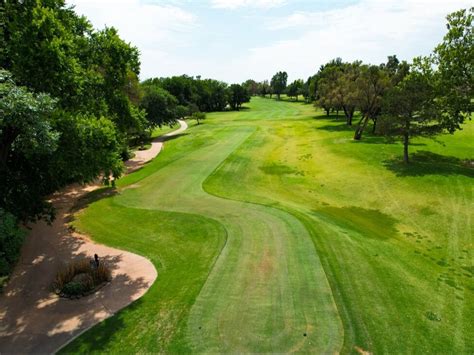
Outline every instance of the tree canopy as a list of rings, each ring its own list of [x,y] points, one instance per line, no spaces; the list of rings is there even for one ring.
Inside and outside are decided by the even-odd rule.
[[[288,74],[285,72],[279,71],[272,77],[271,82],[271,86],[274,94],[276,94],[279,101],[281,93],[284,93],[287,85]]]

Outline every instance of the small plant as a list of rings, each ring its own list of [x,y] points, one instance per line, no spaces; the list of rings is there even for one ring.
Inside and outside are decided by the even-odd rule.
[[[70,297],[75,297],[87,295],[97,289],[98,287],[111,280],[111,272],[109,267],[104,262],[100,262],[97,267],[93,260],[83,259],[70,263],[59,270],[53,283],[53,288],[55,292],[63,296]]]
[[[431,311],[429,311],[425,313],[425,315],[429,320],[433,321],[437,321],[437,322],[441,321],[441,317],[435,313]]]

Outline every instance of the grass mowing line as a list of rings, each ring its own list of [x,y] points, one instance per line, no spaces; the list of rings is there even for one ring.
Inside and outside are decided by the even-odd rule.
[[[380,140],[369,136],[358,144],[351,143],[348,130],[338,128],[344,124],[330,118],[316,118],[312,107],[290,103],[266,103],[261,99],[253,99],[247,111],[210,114],[205,123],[190,136],[179,138],[179,145],[170,144],[174,151],[168,150],[141,173],[135,192],[141,196],[133,196],[134,189],[125,190],[127,204],[157,208],[185,209],[201,215],[227,214],[218,219],[231,233],[243,233],[229,229],[239,218],[246,217],[238,203],[227,210],[204,195],[200,182],[205,177],[205,190],[237,200],[244,199],[290,209],[304,215],[296,219],[265,209],[262,224],[254,226],[265,233],[265,225],[277,219],[277,234],[282,227],[297,236],[304,220],[318,230],[311,238],[315,245],[336,299],[345,308],[339,308],[345,331],[343,352],[353,352],[357,347],[374,352],[401,352],[470,353],[472,349],[473,313],[472,228],[469,207],[473,197],[469,169],[458,167],[459,158],[470,158],[468,148],[474,125],[469,125],[454,138],[442,138],[450,144],[442,148],[428,144],[413,147],[414,156],[421,149],[435,152],[440,157],[422,164],[415,159],[412,168],[401,170],[392,160],[402,152],[399,144],[380,144]],[[279,322],[278,316],[263,324],[248,318],[245,323],[225,324],[238,310],[217,305],[203,310],[193,308],[190,320],[186,325],[191,304],[189,297],[186,306],[167,303],[157,297],[147,300],[158,308],[152,308],[139,304],[123,318],[125,324],[112,332],[112,324],[84,342],[83,351],[94,349],[94,340],[110,351],[134,352],[139,351],[187,352],[196,351],[210,344],[206,349],[245,348],[262,351],[262,347],[241,343],[237,336],[246,336],[246,323],[254,323],[266,336],[277,333],[287,349],[306,350],[298,339],[288,338],[276,326]],[[347,208],[364,222],[376,211],[396,219],[396,234],[387,239],[367,238],[343,219]],[[221,155],[220,139],[231,145],[240,127],[258,127],[260,139],[229,150],[219,171],[210,177],[199,162],[212,160],[210,149]],[[254,271],[267,265],[253,262],[267,253],[271,260],[288,246],[271,239],[268,248],[245,246],[244,260],[236,268],[251,268],[254,282],[260,273]],[[188,217],[181,220],[185,234],[175,238],[179,231],[167,231],[162,237],[158,229],[144,239],[142,254],[150,253],[150,238],[173,237],[172,245],[181,245],[183,261],[190,257],[185,235],[195,236],[194,226],[186,225]],[[258,301],[258,286],[248,282],[246,275],[235,274],[224,268],[231,277],[230,288],[247,283],[248,291],[244,294],[254,302]],[[215,307],[222,310],[221,329],[203,327],[200,320],[215,314]],[[160,219],[138,220],[129,214],[108,227],[118,229],[129,221],[145,224],[161,223]],[[196,154],[182,164],[197,164],[189,169],[175,170],[173,162],[192,152]],[[228,299],[232,291],[211,288],[210,297]],[[178,207],[170,195],[173,188],[182,194],[187,205]],[[152,183],[143,178],[152,174],[166,165],[165,176],[155,175],[161,182]],[[175,321],[155,314],[162,306],[181,319]],[[388,201],[382,190],[376,191],[381,182],[391,188],[391,197]],[[179,277],[188,278],[186,271],[170,276],[175,286],[180,285]],[[189,294],[172,288],[173,301]],[[334,351],[339,351],[342,339],[331,339]],[[377,230],[369,223],[372,235],[383,235],[383,226]],[[326,315],[321,320],[327,324],[336,324],[335,319]],[[272,290],[288,286],[274,279]],[[439,173],[432,167],[435,160],[442,160]],[[283,165],[266,171],[261,168],[272,164]],[[95,211],[92,216],[100,222],[100,211]],[[312,349],[323,349],[325,344],[321,342]],[[331,335],[341,334],[337,325]],[[304,264],[304,259],[288,258],[297,260],[298,265]],[[449,240],[449,236],[455,232],[457,240]],[[302,234],[311,231],[303,225]],[[294,287],[293,293],[305,293]],[[229,127],[226,132],[219,131],[221,127]],[[164,193],[160,192],[158,185],[163,185]],[[367,173],[373,182],[367,183]],[[188,189],[185,180],[194,187]],[[159,215],[165,212],[149,210]],[[208,268],[199,275],[207,275]],[[201,333],[195,331],[199,323]],[[242,205],[252,211],[254,207]],[[180,256],[174,254],[170,261]]]
[[[324,286],[325,278],[308,234],[300,222],[284,212],[238,202],[225,200],[209,195],[202,190],[202,183],[215,168],[223,160],[244,141],[254,129],[231,127],[224,129],[213,129],[214,133],[219,139],[214,143],[164,167],[141,181],[139,189],[126,190],[117,199],[122,205],[155,209],[165,208],[171,211],[183,212],[192,210],[217,220],[225,226],[229,236],[227,245],[217,262],[201,293],[192,309],[188,329],[188,338],[193,351],[337,351],[340,346],[340,331],[337,313],[331,299],[329,286]],[[174,196],[170,191],[181,191],[181,196]],[[155,197],[160,196],[161,203],[157,204]]]
[[[341,299],[350,315],[348,322],[356,335],[353,345],[348,337],[343,351],[354,351],[354,346],[374,352],[470,352],[474,345],[470,336],[473,329],[473,286],[471,274],[465,272],[473,262],[471,217],[472,193],[472,171],[459,167],[460,158],[470,158],[469,148],[474,126],[470,123],[455,139],[450,136],[442,138],[451,142],[440,156],[441,166],[434,161],[420,165],[415,163],[401,175],[385,162],[400,154],[400,144],[382,145],[373,143],[372,137],[365,142],[354,144],[345,138],[346,130],[319,130],[320,127],[344,125],[330,119],[311,120],[314,115],[302,113],[307,120],[268,121],[273,129],[267,130],[265,143],[253,142],[227,159],[219,172],[206,181],[206,190],[238,200],[256,201],[299,209],[306,214],[318,228],[328,226],[328,231],[315,239],[320,256],[336,271],[329,275],[341,291]],[[384,240],[368,238],[344,221],[346,208],[358,207],[359,218],[373,218],[375,210],[394,219],[396,231]],[[281,162],[292,169],[277,174],[260,170],[264,161]],[[439,147],[423,140],[414,149],[432,150],[436,152]],[[311,213],[329,207],[336,209],[321,222],[321,217]],[[376,231],[370,224],[366,234],[387,235],[384,224]],[[391,199],[376,189],[381,184],[390,186]],[[428,317],[432,314],[440,315],[441,321],[437,322]],[[232,118],[228,123],[222,115],[218,124],[232,124]],[[267,121],[254,122],[265,130]],[[250,106],[260,107],[260,100],[254,100]],[[279,147],[281,138],[286,136],[285,146]],[[248,110],[238,120],[244,122],[244,115],[252,115]],[[367,185],[367,175],[374,182]],[[297,130],[283,128],[289,124]],[[429,218],[423,213],[429,207]],[[307,160],[298,158],[313,155]],[[440,216],[447,222],[441,224]]]

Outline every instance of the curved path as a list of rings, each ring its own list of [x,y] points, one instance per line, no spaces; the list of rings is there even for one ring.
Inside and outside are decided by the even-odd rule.
[[[87,329],[110,316],[142,296],[154,282],[157,276],[156,269],[148,259],[135,254],[94,243],[85,237],[71,231],[67,226],[72,217],[71,209],[75,206],[80,197],[102,185],[83,186],[74,185],[54,195],[51,200],[57,210],[56,220],[49,226],[43,222],[34,223],[23,247],[21,257],[3,294],[0,298],[0,353],[48,353],[53,352]],[[51,292],[50,286],[58,269],[66,262],[76,259],[91,257],[96,253],[112,267],[113,278],[112,282],[93,294],[78,300],[63,299]],[[156,139],[152,144],[152,149],[145,151],[139,151],[132,161],[126,163],[128,172],[135,170],[155,157],[160,151],[166,138],[179,134],[187,128],[185,121],[179,121],[180,128]]]
[[[183,120],[178,120],[180,127],[176,130],[160,136],[154,139],[151,144],[150,148],[146,150],[137,150],[134,157],[128,160],[125,164],[127,169],[127,174],[141,167],[145,163],[151,160],[158,155],[163,147],[165,141],[171,137],[176,136],[180,134],[188,128],[187,123]]]
[[[232,152],[236,149],[256,130],[252,127],[233,127],[214,129],[209,144],[188,153],[135,184],[133,189],[122,189],[121,194],[114,197],[114,202],[127,207],[201,214],[221,222],[227,231],[227,242],[208,278],[191,311],[187,329],[187,340],[193,352],[303,352],[334,353],[340,350],[343,337],[342,324],[337,311],[327,279],[311,238],[303,224],[290,214],[275,208],[225,199],[208,194],[202,188],[204,182]]]

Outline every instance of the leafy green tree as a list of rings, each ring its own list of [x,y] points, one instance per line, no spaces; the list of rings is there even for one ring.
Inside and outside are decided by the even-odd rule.
[[[294,97],[296,102],[297,100],[298,102],[298,96],[302,93],[304,85],[304,84],[303,80],[299,79],[292,82],[287,88],[287,94],[290,98]]]
[[[263,96],[261,97],[266,97],[266,95],[271,93],[271,88],[269,83],[268,80],[264,80],[263,82],[259,83],[258,90],[259,95]]]
[[[413,69],[401,82],[388,90],[383,99],[383,113],[380,118],[380,122],[377,130],[384,135],[391,137],[402,138],[404,149],[404,163],[409,163],[409,154],[408,152],[410,141],[413,137],[420,136],[430,136],[443,132],[442,117],[436,97],[436,89],[435,82],[431,68],[418,57],[415,61]]]
[[[354,138],[356,140],[360,140],[365,129],[369,121],[373,120],[373,130],[375,133],[377,120],[382,111],[382,107],[383,95],[389,88],[391,84],[390,78],[385,70],[373,65],[372,66],[362,65],[360,74],[355,83],[356,91],[356,97],[357,105],[361,112],[362,116],[355,131]]]
[[[192,110],[189,106],[177,105],[175,111],[175,115],[177,119],[184,119],[189,116],[194,112],[197,112]]]
[[[194,112],[191,117],[191,118],[196,120],[198,125],[200,124],[200,121],[204,120],[206,118],[206,114],[202,112]]]
[[[61,132],[58,142],[58,148],[51,158],[49,174],[56,182],[56,186],[52,186],[52,191],[72,182],[88,183],[96,179],[101,174],[103,181],[107,184],[120,177],[123,169],[123,163],[120,156],[121,144],[113,122],[105,117],[98,118],[92,115],[81,114],[77,115],[59,111],[54,114],[53,126],[56,132]],[[137,115],[144,115],[137,111]]]
[[[280,95],[285,92],[285,91],[287,84],[288,74],[285,72],[279,71],[272,77],[271,81],[271,85],[273,92],[273,93],[277,95],[278,100],[280,100]]]
[[[474,106],[474,34],[473,29],[474,7],[457,11],[447,16],[448,23],[447,26],[448,32],[444,37],[442,43],[437,46],[434,52],[434,60],[438,67],[439,79],[439,101],[443,110],[444,124],[451,133],[457,130],[461,129],[461,125],[467,118],[470,119]]]
[[[239,110],[241,107],[243,103],[251,101],[250,100],[250,96],[248,92],[242,85],[237,84],[233,84],[229,86],[228,91],[228,98],[230,107],[234,110]]]
[[[341,74],[338,76],[336,84],[336,90],[335,97],[336,95],[337,104],[342,107],[346,118],[347,125],[352,125],[352,121],[353,117],[357,104],[357,98],[356,94],[357,90],[356,83],[358,78],[360,74],[361,61],[356,61],[352,63],[346,63],[343,65]]]
[[[256,96],[258,93],[258,84],[255,80],[251,79],[249,79],[242,84],[242,85],[248,92],[251,96]]]
[[[50,116],[55,106],[55,101],[48,94],[35,94],[22,87],[16,86],[8,72],[1,70],[0,75],[0,195],[0,207],[20,218],[25,219],[42,215],[50,212],[42,199],[44,191],[41,181],[33,181],[39,178],[36,174],[43,169],[41,165],[46,157],[50,156],[57,148],[59,134],[53,130]]]
[[[140,107],[145,110],[147,119],[151,127],[155,127],[157,126],[161,128],[164,125],[170,125],[176,123],[177,118],[176,111],[178,104],[178,100],[166,90],[156,85],[149,85],[144,88],[144,92]]]
[[[90,182],[102,174],[107,182],[110,176],[116,178],[120,175],[123,164],[119,158],[120,146],[114,125],[109,119],[103,118],[98,119],[92,115],[86,116],[55,109],[55,101],[48,94],[35,94],[22,87],[16,85],[7,71],[0,71],[0,78],[0,161],[0,207],[23,220],[42,218],[51,219],[53,215],[50,205],[44,201],[44,197],[65,185],[74,182]]]
[[[308,94],[307,101],[312,102],[314,102],[318,97],[318,92],[319,92],[318,88],[318,84],[319,78],[318,74],[316,74],[309,78],[308,79],[307,83],[308,87]]]

